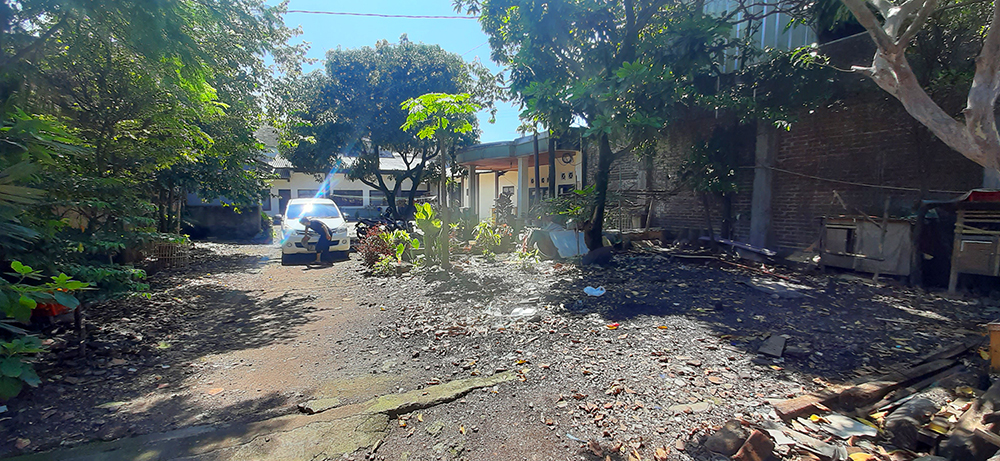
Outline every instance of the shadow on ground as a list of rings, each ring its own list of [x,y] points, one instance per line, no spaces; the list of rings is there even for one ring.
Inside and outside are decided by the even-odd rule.
[[[297,327],[308,322],[308,315],[315,310],[308,304],[315,297],[288,294],[268,299],[259,298],[254,293],[209,283],[190,283],[163,291],[156,291],[149,299],[138,296],[106,303],[88,310],[90,330],[87,358],[78,358],[71,331],[56,335],[52,348],[56,353],[44,355],[36,366],[46,381],[37,388],[27,390],[9,403],[0,432],[0,457],[18,453],[17,445],[27,444],[22,451],[33,451],[95,439],[110,439],[139,434],[165,431],[188,425],[265,419],[294,410],[286,395],[269,395],[256,397],[231,406],[222,405],[224,395],[177,388],[194,369],[195,362],[206,355],[260,347],[292,338]],[[237,267],[254,267],[253,257],[235,260]],[[214,268],[204,268],[205,273],[218,273]],[[230,262],[219,265],[232,270]]]
[[[985,312],[979,304],[944,298],[892,282],[880,285],[853,275],[808,275],[789,273],[801,288],[778,295],[754,286],[783,281],[776,277],[737,268],[720,267],[702,263],[691,264],[654,257],[618,256],[616,266],[607,268],[581,268],[583,277],[557,281],[543,298],[545,302],[564,306],[572,314],[583,315],[597,313],[609,322],[620,321],[642,316],[659,317],[668,328],[672,318],[678,316],[704,323],[734,346],[754,354],[768,334],[787,335],[789,339],[784,365],[829,379],[847,378],[861,367],[896,367],[934,350],[971,336],[982,336],[976,325],[999,311]],[[608,292],[601,297],[587,297],[583,291],[586,286],[603,286]]]

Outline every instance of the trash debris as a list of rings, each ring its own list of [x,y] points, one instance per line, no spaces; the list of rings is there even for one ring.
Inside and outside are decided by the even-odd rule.
[[[602,286],[595,288],[591,286],[584,287],[584,291],[588,296],[598,297],[603,295],[606,293],[606,289]]]

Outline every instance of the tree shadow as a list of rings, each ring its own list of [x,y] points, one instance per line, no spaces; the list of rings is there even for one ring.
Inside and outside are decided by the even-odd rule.
[[[617,265],[609,268],[583,267],[580,278],[557,281],[544,296],[544,302],[564,306],[569,313],[577,315],[597,314],[609,322],[652,316],[669,328],[671,318],[688,318],[707,326],[732,346],[754,354],[769,334],[788,336],[787,347],[783,358],[775,362],[784,367],[829,379],[844,379],[865,366],[870,373],[884,367],[898,367],[936,349],[970,337],[982,337],[977,325],[991,315],[976,304],[934,295],[893,282],[878,285],[854,275],[793,275],[801,288],[779,295],[754,287],[781,279],[739,268],[702,263],[688,264],[657,257],[635,256],[616,256]],[[583,293],[586,286],[602,286],[608,291],[602,297],[590,297]]]
[[[76,337],[70,330],[55,336],[51,347],[55,353],[42,355],[36,368],[45,380],[38,388],[29,388],[8,404],[7,421],[0,428],[0,440],[12,441],[0,445],[0,456],[13,454],[15,439],[31,440],[28,450],[52,448],[77,433],[82,441],[165,430],[203,422],[257,420],[277,416],[271,409],[287,412],[293,409],[285,396],[269,395],[228,407],[217,408],[208,401],[197,401],[171,387],[183,382],[193,370],[190,365],[206,355],[263,347],[293,338],[297,327],[310,322],[309,315],[317,309],[309,304],[316,297],[290,294],[264,299],[247,292],[213,284],[188,284],[170,290],[158,291],[147,298],[135,296],[106,303],[88,310],[89,337],[87,358],[78,358],[75,347],[60,350]],[[138,413],[121,412],[116,402],[150,401],[158,402]]]

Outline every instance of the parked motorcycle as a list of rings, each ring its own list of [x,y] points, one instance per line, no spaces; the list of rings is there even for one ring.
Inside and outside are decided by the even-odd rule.
[[[386,213],[376,218],[358,218],[358,223],[356,226],[356,231],[359,238],[364,238],[373,227],[381,227],[390,232],[401,229],[409,232],[413,232],[413,227],[411,222],[404,220],[396,220],[392,219],[391,212],[386,211]]]

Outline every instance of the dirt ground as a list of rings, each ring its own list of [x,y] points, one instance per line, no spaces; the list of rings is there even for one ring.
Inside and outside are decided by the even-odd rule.
[[[77,358],[67,326],[46,331],[52,351],[36,365],[44,383],[9,402],[0,417],[0,457],[199,425],[262,420],[296,412],[298,404],[314,398],[338,398],[346,404],[462,378],[512,370],[518,380],[473,392],[458,400],[400,417],[375,453],[357,453],[348,457],[394,460],[479,459],[621,459],[633,450],[647,460],[657,446],[667,449],[670,459],[714,459],[700,444],[704,436],[734,416],[750,421],[774,418],[767,399],[797,396],[827,382],[850,381],[896,368],[942,345],[983,334],[982,324],[998,318],[1000,303],[990,299],[952,299],[891,283],[877,284],[853,275],[782,273],[795,279],[794,289],[772,283],[781,279],[725,264],[634,253],[616,255],[609,268],[581,268],[571,264],[460,256],[452,273],[424,268],[394,279],[368,277],[356,258],[316,269],[279,266],[277,246],[203,244],[189,268],[153,274],[151,297],[132,297],[88,309],[89,343],[87,358]],[[769,335],[786,335],[788,347],[782,359],[759,357],[756,350]],[[583,294],[586,286],[606,288],[599,298]],[[600,458],[585,445],[590,439],[602,447]],[[981,367],[973,356],[965,360],[968,367]]]

